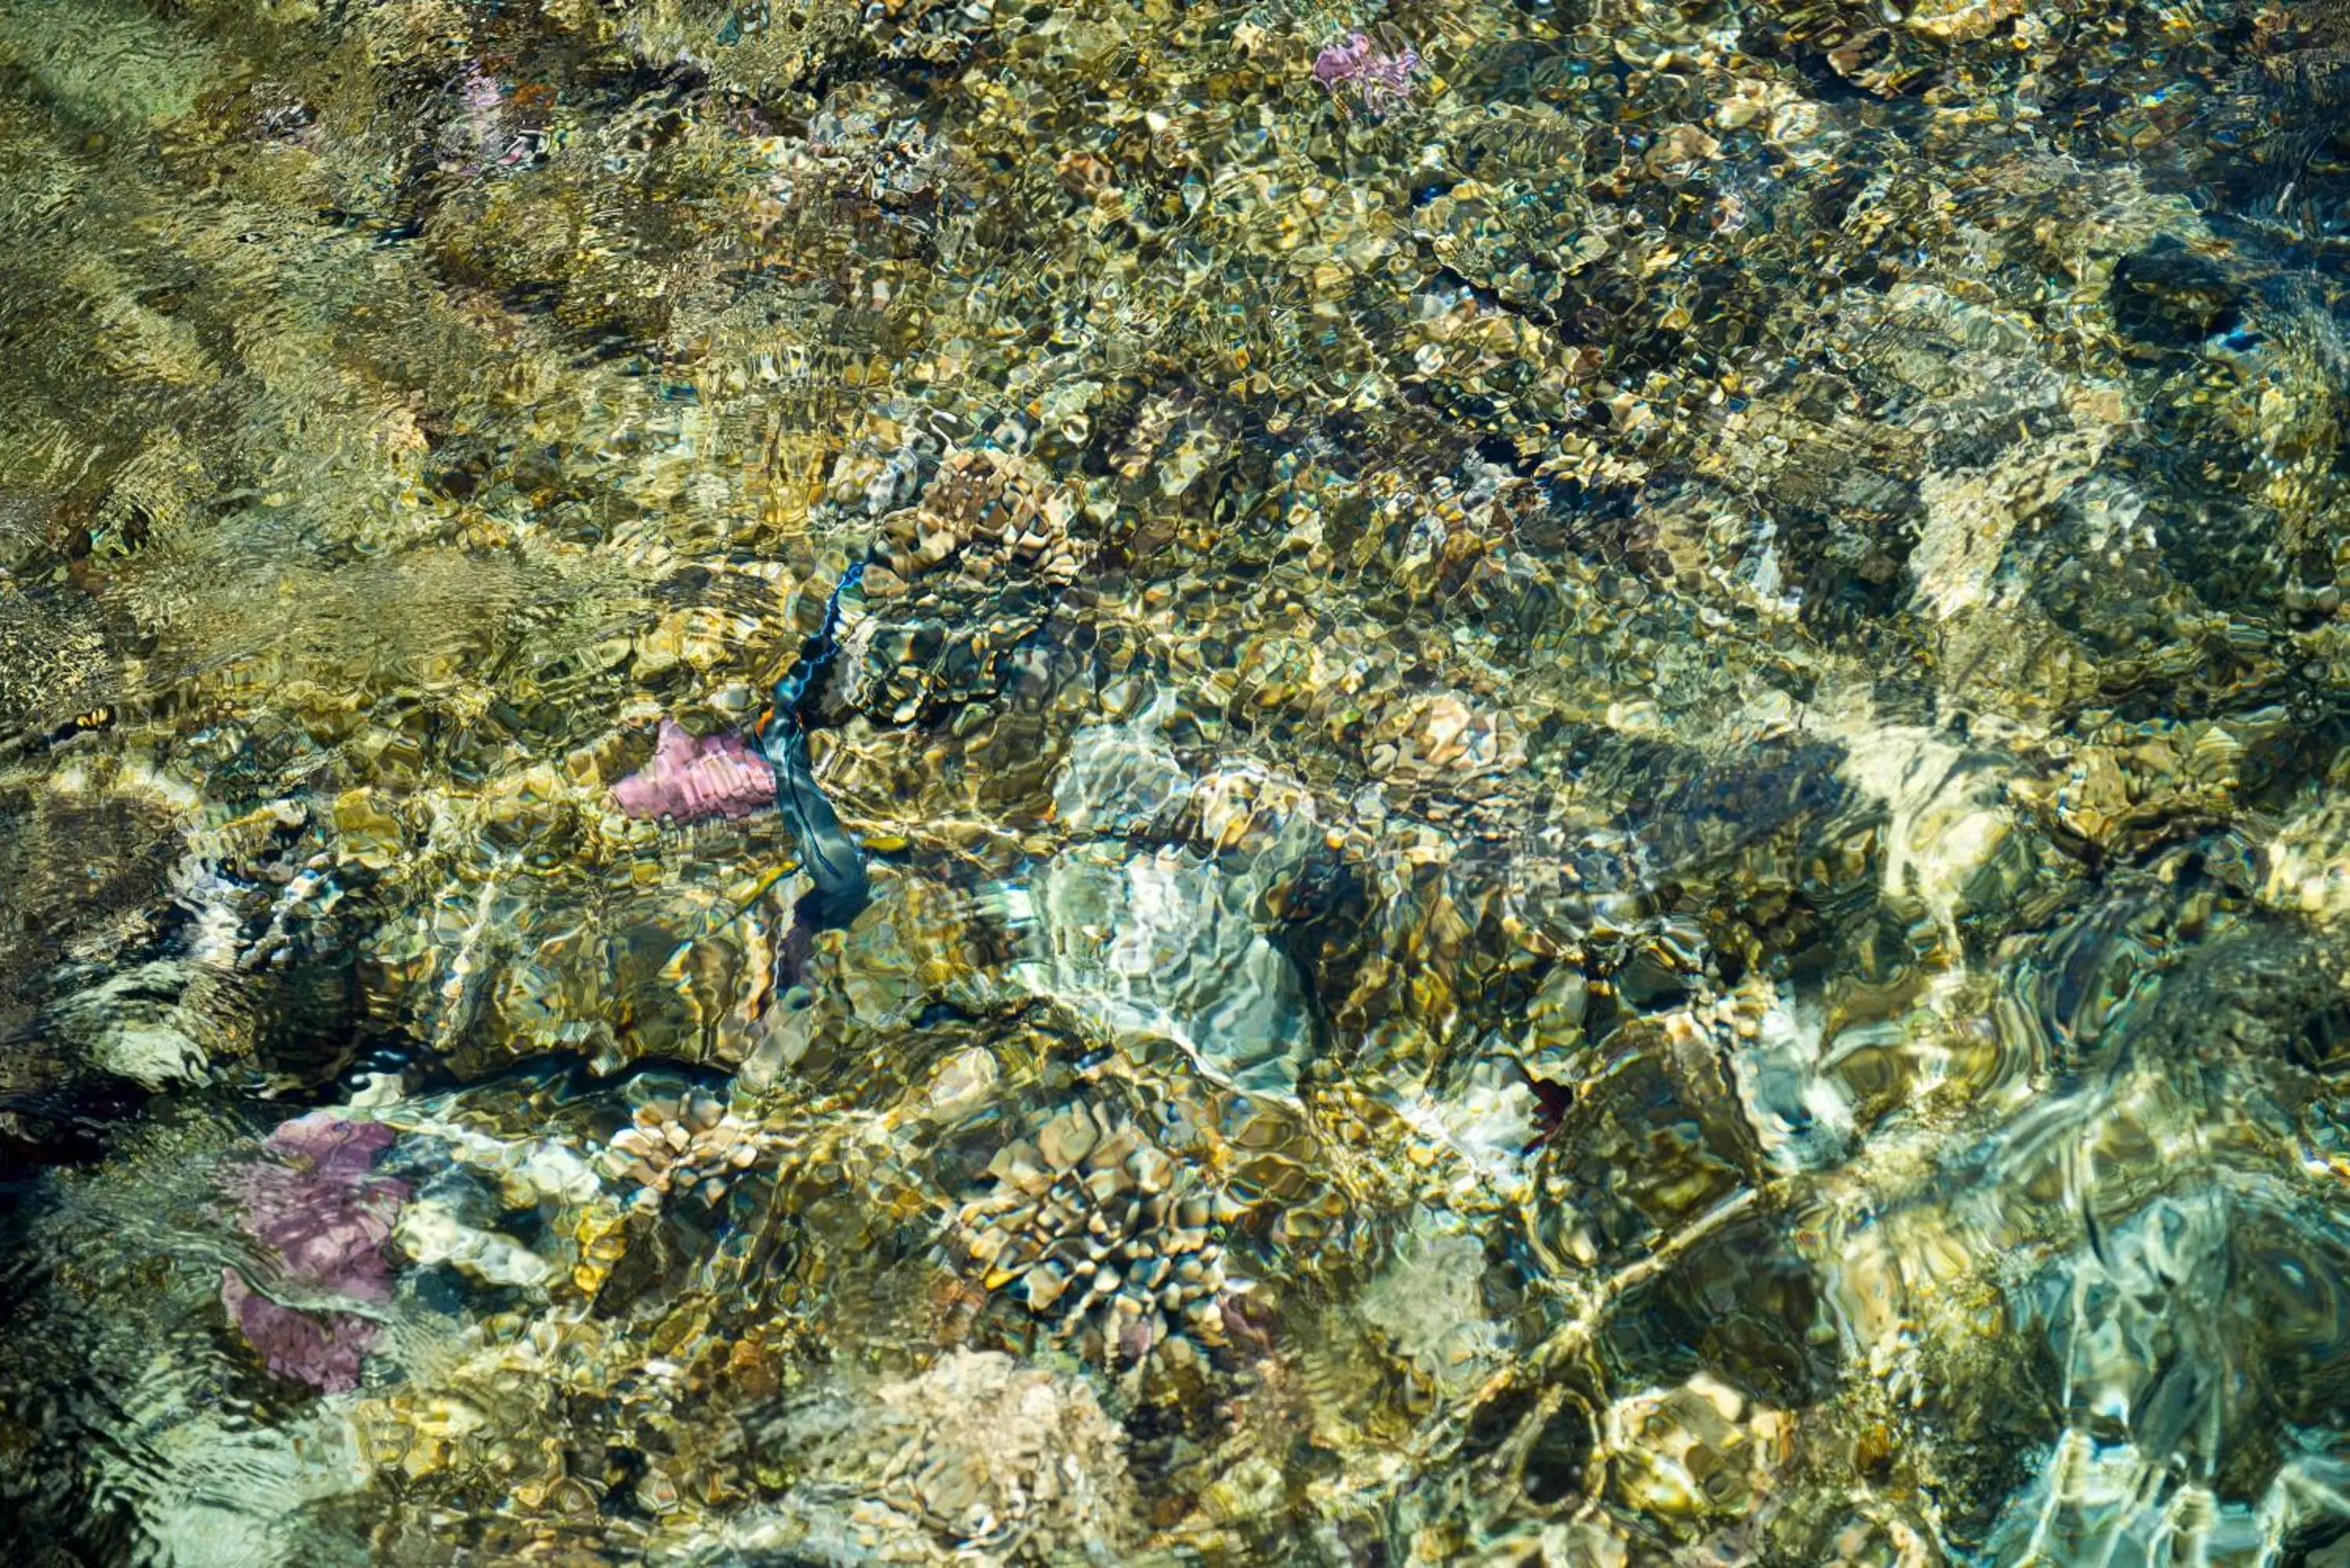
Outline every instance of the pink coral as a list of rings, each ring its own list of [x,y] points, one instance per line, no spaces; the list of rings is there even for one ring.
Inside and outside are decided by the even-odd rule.
[[[282,1163],[258,1164],[239,1171],[228,1185],[241,1204],[241,1228],[259,1243],[276,1274],[296,1289],[358,1301],[382,1301],[390,1295],[390,1270],[381,1250],[409,1189],[405,1181],[372,1174],[373,1160],[396,1137],[390,1128],[321,1110],[281,1125],[265,1146]],[[264,1295],[234,1269],[223,1270],[222,1299],[234,1324],[273,1373],[331,1392],[356,1386],[360,1355],[375,1341],[376,1324],[354,1313],[298,1310]]]
[[[1365,111],[1377,119],[1409,104],[1413,79],[1421,63],[1416,49],[1408,46],[1392,52],[1358,31],[1318,52],[1313,67],[1314,77],[1336,99],[1342,87],[1351,88]]]
[[[660,723],[655,753],[649,766],[619,780],[609,792],[614,804],[629,817],[643,819],[669,816],[682,824],[714,817],[739,818],[774,805],[775,784],[773,770],[740,736],[727,731],[701,740],[666,718]]]

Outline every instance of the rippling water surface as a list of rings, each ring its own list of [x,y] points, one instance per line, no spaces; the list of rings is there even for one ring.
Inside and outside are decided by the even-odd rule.
[[[0,1509],[12,1563],[236,1568],[401,1564],[2323,1564],[2350,1563],[2350,26],[2338,6],[2226,0],[1548,0],[1180,5],[1162,0],[0,0]]]

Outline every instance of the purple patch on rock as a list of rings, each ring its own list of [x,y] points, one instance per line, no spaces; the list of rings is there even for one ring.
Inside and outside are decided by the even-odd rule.
[[[395,1130],[379,1122],[350,1120],[331,1110],[320,1110],[285,1123],[272,1133],[265,1147],[313,1171],[340,1177],[363,1177],[369,1172],[377,1157],[397,1140]]]
[[[320,1110],[281,1125],[265,1145],[283,1162],[248,1166],[224,1184],[241,1205],[240,1228],[259,1243],[285,1283],[300,1291],[369,1302],[389,1298],[391,1270],[381,1251],[409,1190],[406,1181],[372,1175],[373,1161],[397,1137],[391,1128]],[[360,1355],[376,1339],[376,1324],[355,1314],[290,1307],[263,1293],[234,1269],[223,1269],[222,1300],[236,1327],[273,1373],[331,1393],[357,1385]]]
[[[742,737],[728,731],[699,740],[671,720],[661,722],[655,753],[648,766],[619,780],[609,791],[614,803],[626,815],[642,820],[668,816],[681,824],[714,817],[739,818],[775,805],[775,783],[773,769]]]

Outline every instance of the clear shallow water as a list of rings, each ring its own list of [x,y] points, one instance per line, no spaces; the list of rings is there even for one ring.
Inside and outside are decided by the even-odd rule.
[[[2348,1532],[2344,1235],[2343,372],[2336,18],[2247,7],[1404,7],[479,5],[0,5],[0,1152],[9,1200],[0,1379],[0,1509],[38,1563],[2328,1563]]]

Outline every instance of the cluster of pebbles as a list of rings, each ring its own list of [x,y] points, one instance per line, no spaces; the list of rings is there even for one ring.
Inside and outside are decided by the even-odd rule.
[[[1072,532],[1079,506],[1075,494],[1039,473],[1032,463],[1002,451],[962,449],[947,455],[916,506],[900,510],[883,520],[878,552],[899,579],[909,580],[950,569],[968,587],[987,587],[1011,574],[1058,588],[1077,580],[1092,553]]]
[[[634,1185],[633,1204],[652,1209],[671,1194],[694,1195],[712,1203],[723,1196],[730,1177],[756,1162],[763,1149],[756,1127],[740,1118],[719,1098],[694,1088],[638,1106],[630,1125],[613,1135],[602,1162],[608,1175]]]

